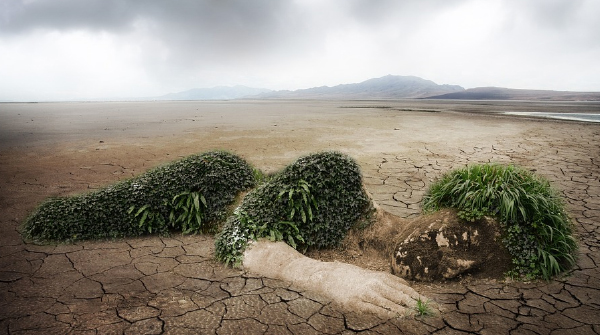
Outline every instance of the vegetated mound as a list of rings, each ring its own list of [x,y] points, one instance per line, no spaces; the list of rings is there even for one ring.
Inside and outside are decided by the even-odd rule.
[[[575,262],[576,241],[573,235],[573,229],[558,192],[551,187],[549,181],[527,170],[510,165],[484,164],[470,166],[449,172],[431,185],[424,198],[423,209],[430,212],[445,208],[454,208],[458,210],[458,216],[466,221],[476,221],[485,216],[495,217],[500,224],[502,232],[502,241],[511,255],[513,268],[508,274],[513,277],[526,280],[540,278],[548,279],[570,268]]]
[[[274,241],[282,240],[295,248],[301,249],[330,247],[336,245],[343,239],[350,228],[358,223],[371,210],[371,203],[362,186],[362,176],[358,164],[348,156],[335,152],[322,152],[300,158],[254,190],[247,194],[241,204],[227,221],[222,230],[216,237],[216,257],[226,263],[239,264],[248,241],[266,237]]]
[[[134,236],[155,232],[164,233],[171,229],[183,230],[186,234],[201,231],[215,231],[218,221],[223,221],[226,216],[226,209],[234,200],[238,193],[255,185],[254,171],[246,161],[234,154],[219,151],[190,156],[169,164],[155,168],[141,175],[90,193],[51,199],[40,205],[25,221],[23,231],[26,237],[35,240],[66,240]]]

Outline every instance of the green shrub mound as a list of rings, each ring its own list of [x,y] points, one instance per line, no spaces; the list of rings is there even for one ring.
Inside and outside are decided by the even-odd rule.
[[[226,223],[216,239],[216,257],[227,264],[239,264],[248,241],[263,237],[273,240],[282,240],[294,247],[306,249],[310,247],[321,248],[334,246],[344,238],[348,230],[363,218],[371,207],[371,203],[362,186],[362,176],[358,164],[348,156],[335,152],[323,152],[302,157],[266,182],[248,194]]]
[[[230,153],[219,151],[190,156],[166,165],[155,168],[139,176],[93,192],[75,196],[55,198],[43,203],[24,222],[24,235],[34,240],[66,240],[134,236],[155,232],[165,233],[170,229],[182,230],[186,233],[193,233],[203,230],[215,231],[217,222],[225,220],[227,207],[232,203],[239,192],[254,186],[254,171],[248,163],[239,157]]]
[[[570,268],[575,262],[574,256],[577,247],[573,232],[573,228],[565,211],[563,203],[557,191],[552,188],[548,180],[522,168],[492,164],[470,165],[443,175],[440,180],[431,185],[424,198],[423,207],[424,211],[434,211],[444,207],[457,208],[461,218],[472,221],[486,215],[494,217],[501,223],[504,232],[502,241],[511,255],[514,267],[507,275],[526,280],[541,278],[548,279]]]

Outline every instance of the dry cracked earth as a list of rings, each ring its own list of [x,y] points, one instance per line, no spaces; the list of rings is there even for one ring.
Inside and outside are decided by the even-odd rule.
[[[402,130],[384,121],[378,125],[369,124],[366,133],[351,136],[373,136],[372,141],[350,148],[345,129],[325,139],[291,135],[271,148],[261,145],[264,133],[252,137],[249,129],[243,144],[233,140],[231,134],[211,132],[211,140],[247,157],[258,157],[254,163],[264,166],[269,153],[278,158],[269,166],[277,167],[289,160],[287,156],[304,153],[292,148],[305,146],[307,151],[344,147],[361,163],[367,188],[382,208],[405,218],[419,215],[421,198],[430,182],[448,170],[468,163],[489,161],[520,164],[548,177],[564,195],[577,232],[580,246],[576,268],[554,281],[528,283],[464,278],[459,282],[439,283],[412,283],[417,290],[432,299],[442,311],[432,318],[403,315],[388,319],[341,310],[331,301],[307,291],[298,290],[287,283],[257,276],[224,266],[213,259],[214,241],[211,236],[154,236],[104,241],[83,241],[72,244],[38,245],[23,242],[17,228],[25,217],[44,197],[84,191],[138,173],[171,157],[199,151],[208,135],[199,136],[184,149],[159,147],[143,142],[144,150],[135,150],[120,144],[74,142],[51,150],[35,147],[2,150],[0,262],[0,334],[430,334],[600,334],[600,242],[600,126],[578,123],[502,119],[503,125],[516,124],[509,134],[481,120],[482,128],[470,123],[445,133],[446,142],[415,140],[408,149],[372,147],[372,142],[384,142]],[[426,130],[434,121],[466,123],[465,116],[422,115],[416,112],[409,121],[422,120],[421,131],[435,133],[440,130]],[[360,122],[350,111],[345,124],[324,120],[321,127],[343,127]],[[282,120],[278,120],[279,132],[290,134]],[[467,136],[467,132],[478,132],[478,142]]]

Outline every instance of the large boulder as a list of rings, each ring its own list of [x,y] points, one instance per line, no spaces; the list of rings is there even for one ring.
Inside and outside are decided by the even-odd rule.
[[[396,244],[391,259],[391,272],[400,277],[411,280],[428,281],[434,281],[454,279],[465,274],[483,274],[487,277],[499,277],[510,268],[510,256],[501,242],[501,233],[499,225],[495,220],[485,217],[472,222],[459,219],[454,210],[443,210],[431,215],[426,215],[406,223],[399,234],[395,236]]]

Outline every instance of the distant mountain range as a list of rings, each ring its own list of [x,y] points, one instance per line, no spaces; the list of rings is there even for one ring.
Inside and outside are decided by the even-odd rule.
[[[420,98],[464,91],[463,87],[456,85],[438,85],[432,81],[413,76],[397,76],[390,75],[379,78],[370,79],[359,83],[349,84],[344,84],[331,87],[326,86],[303,89],[292,91],[274,91],[258,95],[257,98],[270,99],[278,98],[293,99],[391,99]]]
[[[337,85],[332,87],[326,86],[295,90],[294,91],[286,90],[275,91],[267,89],[253,88],[244,86],[203,88],[174,93],[154,98],[156,100],[217,100],[248,99],[321,99],[330,100],[409,99],[443,99],[466,100],[527,100],[550,101],[600,101],[600,92],[577,92],[542,90],[531,90],[490,87],[482,87],[467,89],[457,85],[440,85],[428,80],[413,76],[402,76],[388,75],[383,77],[370,79],[359,83]]]

